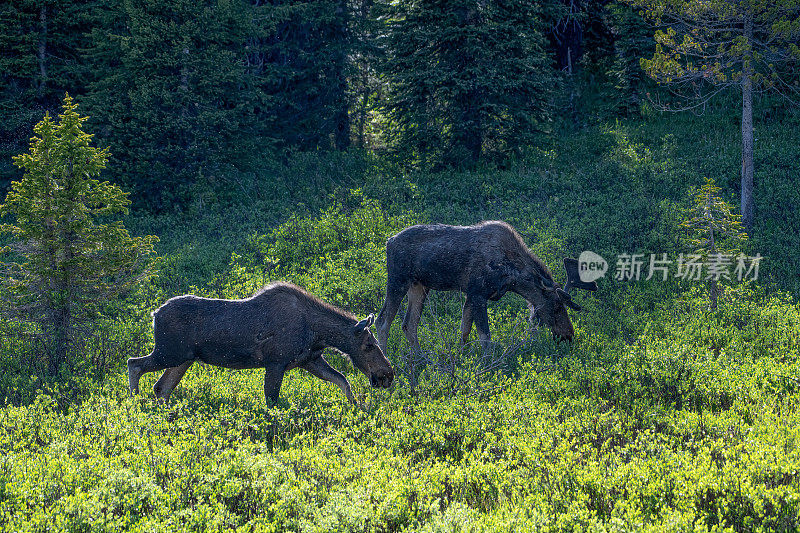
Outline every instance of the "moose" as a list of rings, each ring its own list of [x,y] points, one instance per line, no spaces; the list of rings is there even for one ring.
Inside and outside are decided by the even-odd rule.
[[[577,259],[564,258],[567,280],[563,288],[556,282],[545,264],[528,249],[518,232],[510,225],[501,221],[485,221],[472,226],[453,226],[440,224],[411,226],[389,238],[386,245],[387,277],[386,298],[376,322],[378,342],[385,351],[390,329],[404,295],[408,295],[407,310],[402,322],[402,329],[412,349],[419,354],[420,350],[417,331],[423,306],[430,290],[459,291],[466,294],[461,323],[461,345],[466,344],[474,321],[481,343],[485,345],[490,339],[487,306],[487,300],[498,301],[508,290],[517,293],[527,300],[531,320],[538,319],[550,328],[556,341],[572,340],[575,332],[565,307],[580,311],[580,306],[572,300],[569,291],[573,287],[591,291],[598,290],[595,282],[588,283],[580,280]]]
[[[350,384],[343,374],[332,368],[321,354],[326,347],[332,347],[348,356],[356,368],[369,377],[371,386],[389,388],[394,378],[393,369],[369,328],[374,322],[374,315],[359,321],[351,314],[321,300],[295,285],[276,281],[249,298],[238,300],[213,299],[187,295],[172,298],[152,313],[155,345],[151,355],[127,360],[130,395],[138,393],[140,377],[147,372],[165,370],[153,388],[157,397],[166,400],[194,361],[232,369],[265,368],[264,391],[267,402],[276,403],[285,372],[299,366],[319,378],[339,386],[351,403],[357,406]]]

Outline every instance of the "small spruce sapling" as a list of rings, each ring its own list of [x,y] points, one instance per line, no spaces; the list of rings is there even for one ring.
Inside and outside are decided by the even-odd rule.
[[[721,261],[728,257],[735,256],[741,254],[740,246],[746,241],[748,237],[743,228],[740,215],[735,213],[735,208],[719,195],[721,189],[716,186],[713,179],[705,178],[705,184],[694,194],[693,205],[688,212],[688,217],[679,226],[687,232],[688,244],[694,248],[694,252],[702,257],[704,263],[709,265],[709,261]],[[707,275],[711,308],[716,308],[718,296],[720,292],[719,281],[722,277]]]
[[[90,332],[89,327],[104,302],[152,274],[152,264],[148,259],[157,240],[155,236],[131,237],[120,220],[112,220],[113,216],[127,213],[130,199],[118,186],[94,179],[105,167],[108,156],[107,151],[90,146],[91,136],[80,128],[86,119],[76,112],[77,104],[66,94],[62,111],[55,122],[48,114],[35,126],[29,152],[15,157],[13,162],[24,171],[22,180],[13,182],[4,204],[0,205],[0,216],[7,222],[0,225],[0,234],[10,234],[0,252],[0,309],[12,319],[31,321],[36,324],[44,342],[46,362],[51,373],[57,371]]]

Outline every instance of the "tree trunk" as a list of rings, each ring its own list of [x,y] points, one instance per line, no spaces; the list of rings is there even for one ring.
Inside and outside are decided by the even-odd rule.
[[[51,375],[55,375],[58,371],[62,364],[68,361],[69,357],[71,330],[71,320],[70,311],[67,306],[62,306],[62,308],[54,310],[52,317],[52,348],[51,357],[49,363],[49,370]]]
[[[40,75],[40,79],[37,85],[36,92],[37,99],[41,100],[45,94],[47,78],[47,66],[46,62],[47,52],[47,14],[46,5],[42,5],[40,9],[39,20],[40,18],[40,28],[39,39],[37,49],[37,58]]]
[[[573,65],[583,56],[583,26],[578,22],[581,12],[580,1],[572,0],[563,0],[563,4],[567,7],[567,13],[555,23],[550,32],[550,40],[555,46],[557,67],[561,71],[566,71],[570,76],[573,71]]]
[[[462,124],[457,125],[462,129],[457,135],[455,141],[455,158],[451,157],[451,163],[460,167],[471,168],[475,166],[480,159],[482,148],[482,133],[478,124],[478,120],[475,113],[462,113]]]
[[[717,309],[717,302],[720,291],[718,283],[716,279],[710,278],[709,283],[710,309]],[[710,245],[708,256],[709,258],[716,253],[714,233],[714,229],[710,226],[708,230]]]
[[[350,119],[348,111],[346,107],[344,107],[339,109],[336,115],[335,121],[334,142],[335,146],[338,151],[345,151],[350,145]]]
[[[741,123],[742,141],[741,201],[741,207],[742,221],[748,233],[752,233],[754,204],[753,200],[754,176],[754,151],[753,102],[752,57],[753,21],[751,13],[745,13],[744,32],[747,43],[743,59],[742,78],[742,119]]]
[[[368,81],[367,79],[366,68],[364,68],[364,74],[362,77],[362,86],[358,112],[357,139],[359,149],[365,149],[365,130],[369,92],[367,85]]]

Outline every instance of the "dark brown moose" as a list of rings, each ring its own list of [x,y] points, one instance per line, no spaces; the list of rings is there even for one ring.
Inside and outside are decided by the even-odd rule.
[[[194,361],[233,369],[265,368],[264,390],[267,401],[277,402],[284,373],[296,367],[304,368],[316,376],[339,386],[350,401],[356,405],[348,380],[321,356],[325,347],[332,347],[349,356],[354,365],[369,378],[373,387],[390,387],[394,376],[393,370],[369,329],[375,317],[359,321],[351,314],[324,302],[299,287],[288,283],[278,282],[269,285],[250,298],[239,300],[210,299],[188,295],[172,298],[153,313],[155,348],[149,356],[128,359],[129,388],[132,395],[138,392],[139,380],[143,373],[167,369],[153,387],[157,397],[167,399]]]
[[[417,330],[423,306],[429,290],[460,291],[466,294],[461,323],[461,345],[466,344],[474,321],[482,344],[490,340],[487,307],[487,300],[499,300],[508,290],[521,295],[528,303],[531,319],[537,318],[550,328],[557,340],[571,340],[575,333],[565,307],[581,310],[567,292],[573,287],[595,291],[597,284],[582,282],[578,275],[578,265],[576,259],[566,258],[567,282],[563,289],[556,283],[547,267],[529,250],[516,230],[503,221],[486,221],[472,226],[418,225],[407,228],[387,240],[386,246],[388,278],[385,301],[376,323],[378,342],[385,351],[391,324],[404,296],[408,294],[408,307],[402,323],[402,328],[413,350],[420,351]]]

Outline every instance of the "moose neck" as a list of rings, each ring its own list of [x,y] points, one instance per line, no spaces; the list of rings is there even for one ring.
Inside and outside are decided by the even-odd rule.
[[[312,324],[312,329],[315,335],[315,344],[327,347],[332,347],[344,353],[349,354],[353,352],[356,338],[353,332],[353,327],[357,322],[351,317],[343,313],[338,312],[333,309],[319,309]]]
[[[515,286],[510,288],[509,290],[517,294],[527,301],[527,303],[535,308],[543,304],[544,298],[543,290],[537,287],[530,286],[524,287]]]

